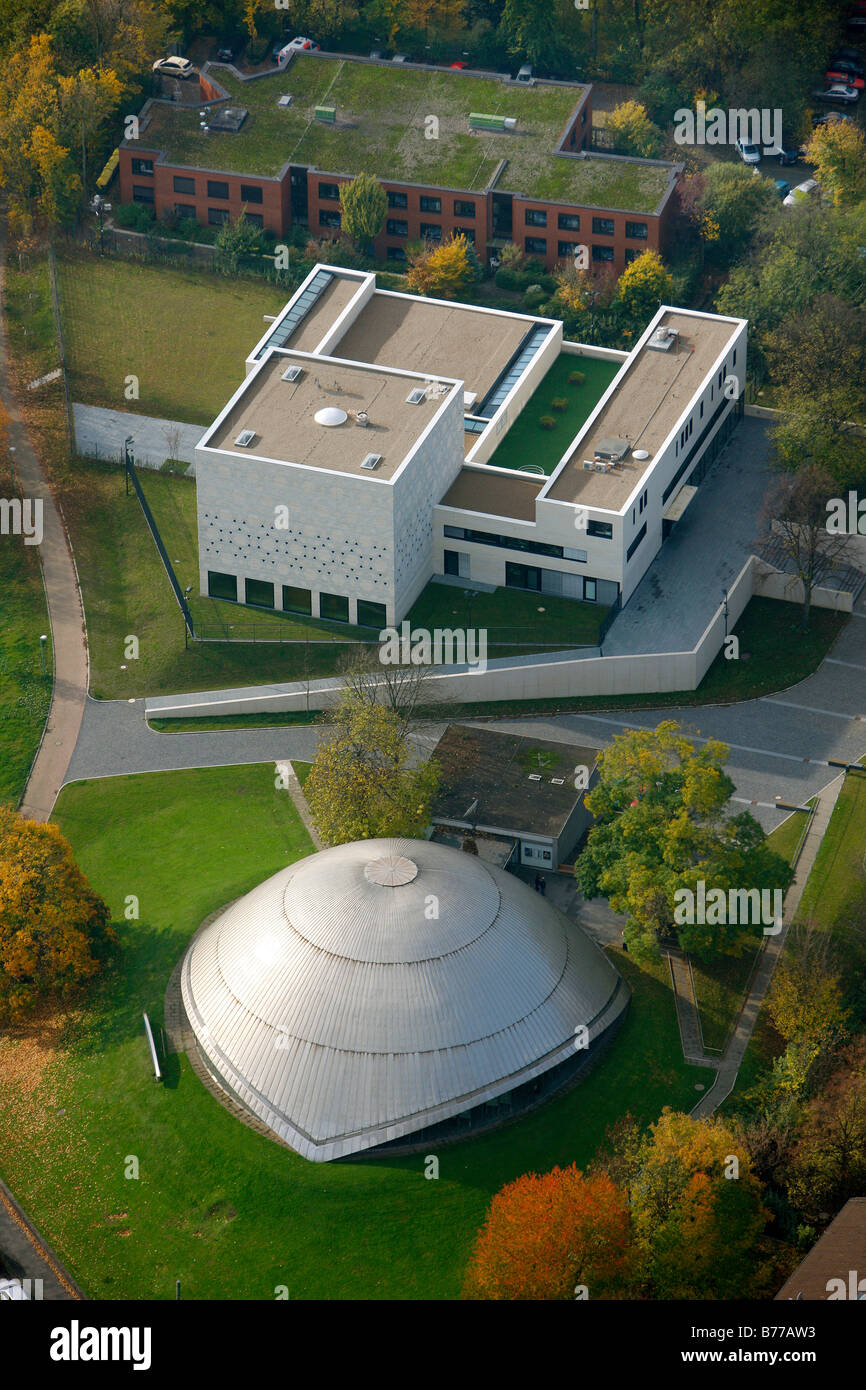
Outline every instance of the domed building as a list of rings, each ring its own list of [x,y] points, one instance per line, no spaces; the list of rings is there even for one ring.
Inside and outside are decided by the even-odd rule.
[[[181,995],[197,1049],[219,1086],[300,1154],[317,1162],[387,1145],[428,1142],[435,1135],[469,1132],[537,1102],[593,1057],[629,1003],[629,988],[608,958],[580,928],[516,877],[471,855],[428,840],[370,840],[329,848],[283,869],[216,916],[193,940],[181,965]]]

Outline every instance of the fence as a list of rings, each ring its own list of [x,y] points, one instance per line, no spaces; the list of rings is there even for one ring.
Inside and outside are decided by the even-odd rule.
[[[129,453],[125,451],[123,459],[127,484],[131,480],[153,539],[161,558],[185,622],[185,635],[191,636],[195,640],[196,636],[192,616],[162,541],[159,530],[136,474]]]

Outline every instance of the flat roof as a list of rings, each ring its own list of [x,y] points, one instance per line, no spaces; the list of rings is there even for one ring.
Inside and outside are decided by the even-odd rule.
[[[399,373],[363,366],[355,366],[327,357],[302,357],[291,351],[274,352],[246,381],[239,397],[208,441],[208,447],[237,453],[240,467],[244,454],[341,472],[362,478],[391,479],[442,403],[444,397],[430,396],[414,406],[406,401],[411,389],[424,383]],[[348,419],[335,427],[316,423],[315,414],[328,406],[347,412]],[[373,472],[361,469],[361,460],[369,453],[382,454],[382,461]],[[282,374],[293,361],[304,369],[296,382],[283,381]],[[254,430],[256,437],[248,449],[234,443],[243,428]],[[352,418],[357,411],[368,413],[369,424],[364,428]]]
[[[560,743],[458,725],[448,725],[431,756],[442,766],[442,780],[431,812],[434,820],[456,821],[524,834],[557,837],[583,794],[574,787],[574,768],[583,763],[591,773],[597,761],[598,749]]]
[[[533,481],[494,472],[479,464],[476,468],[464,466],[439,504],[522,521],[535,522],[535,502],[544,480]],[[480,523],[476,529],[485,529]]]
[[[159,102],[148,108],[149,121],[136,148],[161,148],[170,163],[275,178],[287,163],[348,175],[374,170],[382,180],[481,192],[491,186],[539,199],[650,213],[658,206],[675,165],[624,159],[560,157],[553,152],[587,87],[577,84],[520,84],[498,77],[337,57],[298,54],[285,71],[243,82],[220,64],[209,64],[207,76],[228,93],[228,104],[245,106],[250,112],[239,132],[202,132],[197,110]],[[510,116],[518,121],[514,132],[469,131],[470,112]],[[329,125],[314,118],[316,104],[336,105],[337,121]],[[277,98],[286,93],[293,97],[290,107],[278,107]],[[429,138],[429,116],[437,119],[436,138]]]
[[[655,351],[644,344],[626,363],[611,394],[586,431],[579,435],[568,459],[544,494],[551,499],[616,511],[622,510],[641,478],[654,466],[656,455],[740,326],[733,319],[669,310],[662,315],[658,323],[679,331],[679,342],[667,351]],[[600,473],[583,470],[583,460],[592,460],[597,446],[605,439],[622,439],[632,447],[647,450],[648,458],[638,461],[629,452],[617,470]]]
[[[335,277],[320,295],[311,309],[298,326],[286,345],[296,350],[313,352],[340,314],[362,288],[363,280],[341,274],[339,268],[328,267]],[[402,364],[391,362],[392,367]]]
[[[866,1197],[855,1197],[848,1200],[817,1242],[800,1263],[776,1295],[776,1300],[826,1301],[830,1297],[829,1280],[842,1280],[846,1298],[857,1297],[850,1290],[850,1271],[862,1271],[866,1262]],[[861,1276],[857,1273],[854,1282]]]
[[[335,346],[331,345],[331,353],[348,359],[401,368],[427,375],[443,375],[465,381],[465,390],[477,392],[479,402],[487,395],[532,327],[543,320],[480,310],[477,306],[444,303],[377,290]]]

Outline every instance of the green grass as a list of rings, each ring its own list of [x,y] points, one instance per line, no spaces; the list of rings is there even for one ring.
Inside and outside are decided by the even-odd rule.
[[[808,812],[797,810],[792,812],[785,820],[768,835],[767,840],[774,851],[782,856],[790,863],[794,863],[794,855],[798,847],[808,819]]]
[[[19,803],[40,740],[50,704],[52,651],[48,618],[37,547],[25,545],[22,537],[0,534],[0,713],[0,802]],[[40,637],[44,632],[50,635],[45,647],[46,675],[41,672]],[[15,495],[5,469],[0,494],[7,499]]]
[[[365,169],[394,180],[481,192],[490,184],[501,160],[508,161],[496,188],[539,198],[649,212],[656,207],[667,182],[668,169],[639,163],[559,157],[552,153],[581,94],[577,86],[522,89],[489,79],[448,72],[431,73],[300,56],[285,73],[241,83],[224,68],[214,74],[235,103],[250,111],[241,131],[218,140],[201,132],[197,110],[155,105],[142,146],[165,150],[170,162],[275,177],[287,162],[333,173],[355,174]],[[469,132],[470,111],[515,116],[519,127],[514,133]],[[329,126],[315,120],[314,107],[321,103],[337,106],[337,126]],[[277,107],[277,96],[290,91],[294,99],[290,108]],[[428,116],[438,119],[437,136],[429,138]]]
[[[529,464],[550,475],[620,368],[621,363],[583,357],[561,352],[489,460],[491,466],[520,470]],[[560,412],[552,410],[551,403],[556,397],[569,400],[568,410]],[[538,419],[545,414],[557,420],[552,430],[543,430]],[[580,370],[585,376],[584,384],[569,385],[569,374]]]
[[[0,1067],[0,1148],[3,1176],[90,1298],[172,1298],[177,1277],[187,1298],[268,1298],[284,1283],[293,1299],[439,1299],[457,1296],[469,1250],[492,1193],[522,1172],[591,1159],[609,1126],[626,1109],[647,1123],[667,1104],[687,1110],[696,1098],[696,1071],[683,1063],[671,994],[660,973],[639,970],[627,956],[616,961],[635,989],[632,1006],[609,1051],[582,1084],[523,1120],[490,1135],[441,1150],[439,1181],[425,1181],[423,1155],[322,1165],[307,1162],[257,1135],[231,1116],[202,1086],[184,1059],[169,1061],[163,1086],[152,1080],[140,1017],[145,1008],[159,1025],[166,980],[201,919],[309,849],[308,841],[286,793],[275,791],[270,765],[121,778],[64,788],[54,814],[87,876],[110,905],[123,940],[120,965],[70,1027],[66,1051],[46,1070],[36,1091],[25,1096],[12,1090],[9,1068]],[[140,921],[124,921],[124,903],[131,892],[140,897]],[[124,1180],[125,1157],[138,1156],[140,1180]]]
[[[292,760],[292,765],[302,789],[304,787],[312,767],[312,763],[299,760]]]
[[[210,424],[243,380],[247,355],[264,330],[263,315],[279,313],[290,292],[249,279],[235,281],[203,272],[80,254],[68,254],[57,262],[71,399],[82,403],[203,425]],[[138,400],[125,399],[126,377],[138,377]]]
[[[846,776],[803,894],[797,916],[801,922],[814,924],[822,930],[843,936],[852,928],[862,937],[866,920],[866,772],[855,772]]]
[[[472,628],[487,631],[488,655],[498,657],[553,648],[596,644],[600,625],[609,610],[599,605],[573,601],[549,595],[501,587],[490,593],[432,582],[424,589],[408,615],[408,620],[414,628],[435,629]],[[475,595],[470,604],[469,593]]]

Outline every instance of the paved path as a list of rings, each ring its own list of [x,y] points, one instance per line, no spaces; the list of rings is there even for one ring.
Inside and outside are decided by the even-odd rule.
[[[195,447],[204,434],[204,427],[176,421],[86,405],[77,402],[72,405],[77,452],[85,456],[122,461],[125,439],[132,435],[131,451],[137,465],[157,469],[170,457],[182,460],[191,465],[186,474],[195,476]]]
[[[10,414],[8,437],[23,495],[43,500],[43,539],[39,550],[54,652],[54,682],[48,718],[19,810],[25,815],[39,821],[47,820],[66,775],[81,723],[88,678],[88,664],[83,612],[75,566],[60,513],[29,440],[10,384],[5,322],[0,338],[0,394]],[[0,232],[0,291],[5,292],[5,242]]]
[[[0,1252],[10,1277],[30,1281],[29,1293],[32,1300],[55,1301],[81,1300],[85,1297],[68,1272],[51,1251],[5,1184],[0,1181]]]
[[[718,1066],[718,1060],[707,1056],[705,1052],[699,1011],[695,994],[693,976],[688,956],[680,949],[670,949],[664,952],[669,966],[684,1059],[689,1063],[702,1066]]]

